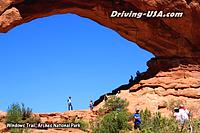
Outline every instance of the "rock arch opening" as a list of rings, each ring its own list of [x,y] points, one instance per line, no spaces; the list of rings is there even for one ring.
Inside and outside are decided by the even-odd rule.
[[[93,95],[88,95],[89,92],[97,96],[91,99],[95,100],[102,94],[109,92],[115,87],[128,82],[128,79],[131,74],[134,75],[136,70],[145,71],[146,69],[145,62],[152,57],[152,55],[136,46],[132,45],[132,43],[124,39],[113,31],[98,24],[93,21],[74,15],[69,14],[67,15],[58,15],[47,18],[39,19],[16,28],[6,34],[2,34],[0,37],[1,48],[0,49],[0,59],[2,64],[0,71],[1,74],[0,79],[4,79],[4,83],[1,82],[0,88],[4,88],[5,91],[8,90],[7,97],[12,89],[19,90],[14,94],[18,95],[15,97],[21,97],[19,101],[25,101],[29,102],[29,98],[35,99],[35,104],[41,100],[46,102],[51,101],[55,93],[61,97],[53,101],[46,105],[43,103],[38,104],[34,110],[38,110],[44,112],[46,108],[56,107],[55,102],[59,103],[58,108],[65,105],[65,96],[63,99],[63,95],[68,96],[75,89],[80,91],[79,95],[72,95],[75,108],[82,106],[79,108],[87,108],[87,103]],[[77,96],[80,96],[85,94],[85,99],[77,102]],[[38,109],[37,106],[42,104],[45,108]],[[72,20],[64,23],[62,20]],[[7,105],[4,101],[3,107]],[[55,109],[51,109],[48,111],[55,111]],[[53,90],[54,94],[49,91]],[[64,93],[60,90],[64,89]],[[98,90],[91,91],[96,88]],[[86,91],[81,89],[86,88]],[[87,94],[82,93],[84,92],[88,92]],[[6,85],[9,83],[13,85]],[[65,26],[66,23],[69,26]]]
[[[79,15],[79,16],[88,18],[116,31],[123,37],[135,43],[139,46],[155,55],[155,58],[149,61],[148,64],[149,69],[147,72],[145,77],[154,77],[143,81],[138,85],[129,88],[130,92],[137,92],[141,90],[146,94],[156,92],[152,94],[162,99],[162,97],[173,96],[176,98],[186,98],[186,102],[190,98],[189,105],[194,103],[193,99],[199,99],[199,78],[200,66],[199,68],[200,60],[200,46],[199,48],[200,40],[200,29],[199,25],[200,21],[200,5],[199,1],[179,0],[170,1],[162,0],[159,1],[155,0],[148,1],[134,0],[114,0],[110,1],[106,0],[99,0],[95,1],[87,0],[35,0],[27,4],[24,0],[1,0],[0,15],[0,32],[6,32],[18,25],[25,23],[38,18],[50,16],[56,14],[62,14],[71,13]],[[120,10],[118,11],[127,10],[141,11],[156,10],[162,10],[168,12],[182,11],[185,15],[181,18],[172,18],[168,19],[164,18],[139,19],[121,18],[110,18],[109,15],[111,10]],[[167,71],[158,73],[161,70]],[[147,103],[144,105],[149,105],[152,103]],[[156,103],[156,107],[161,106]],[[141,98],[141,101],[145,100]],[[157,102],[157,99],[153,101]],[[132,107],[134,107],[134,103]]]
[[[80,0],[63,0],[59,1],[53,0],[33,0],[28,3],[23,0],[2,0],[0,4],[2,5],[0,8],[0,32],[6,32],[16,26],[32,20],[38,18],[58,14],[73,13],[85,17],[89,18],[103,25],[116,31],[122,36],[127,39],[133,42],[136,42],[138,46],[152,53],[159,58],[170,58],[175,57],[176,59],[181,58],[180,63],[184,57],[184,63],[194,61],[191,63],[197,62],[197,57],[200,56],[199,52],[200,34],[198,34],[200,30],[199,26],[200,18],[199,6],[194,6],[200,4],[196,1],[192,2],[188,6],[186,1],[180,0],[164,2],[160,3],[156,1],[142,1],[138,0],[133,2],[129,0],[125,0],[121,1],[117,0],[111,1],[104,0],[100,1]],[[110,11],[115,10],[132,10],[136,11],[157,10],[174,11],[175,8],[180,11],[184,11],[184,17],[177,19],[167,19],[163,18],[151,19],[141,19],[119,18],[110,18],[109,15]]]

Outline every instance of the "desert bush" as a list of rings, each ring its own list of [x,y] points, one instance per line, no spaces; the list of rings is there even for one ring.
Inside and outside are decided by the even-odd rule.
[[[32,117],[32,109],[28,107],[26,108],[24,104],[22,103],[21,107],[22,113],[22,120],[25,120],[31,117]]]
[[[30,133],[30,130],[28,129],[24,129],[16,128],[12,128],[10,131],[10,133]]]
[[[191,121],[193,129],[193,132],[196,133],[200,133],[200,119],[195,119]]]
[[[19,104],[13,104],[9,107],[8,108],[6,119],[6,123],[21,123],[22,121],[23,115],[21,107]]]
[[[127,109],[128,103],[127,101],[119,98],[119,97],[112,96],[108,98],[108,99],[103,106],[103,107],[98,110],[99,114],[96,121],[93,123],[92,124],[92,132],[95,133],[120,133],[127,132],[130,127],[129,123],[128,122],[131,115],[128,111]]]
[[[123,132],[128,130],[129,126],[128,122],[129,118],[129,116],[130,114],[125,110],[121,111],[113,111],[109,113],[104,115],[103,118],[99,118],[96,122],[96,124],[92,130],[93,133],[118,133],[123,131]]]
[[[183,129],[182,132],[179,131],[181,131],[180,127],[177,122],[176,122],[174,118],[171,118],[163,117],[160,112],[158,112],[154,114],[153,114],[147,109],[141,111],[141,116],[142,122],[141,127],[139,131],[136,131],[136,133],[182,133],[186,133],[188,129],[186,128]],[[186,127],[189,125],[184,126]]]
[[[22,103],[21,105],[17,103],[15,104],[13,104],[9,107],[8,108],[6,119],[6,123],[36,123],[40,122],[40,118],[35,116],[33,116],[32,111],[32,109],[28,107],[26,108],[24,104]]]
[[[10,133],[23,133],[23,129],[17,128],[12,128],[10,131]]]
[[[105,113],[109,113],[109,112],[118,110],[119,111],[123,110],[127,108],[128,104],[127,100],[125,100],[115,96],[110,96],[103,106],[104,107],[100,108],[98,112],[102,112],[99,114],[103,114],[104,115]]]
[[[81,120],[75,120],[75,123],[79,123],[81,127],[79,128],[83,131],[87,131],[89,127],[89,123],[87,121]]]
[[[115,108],[111,111],[103,115],[98,116],[97,120],[93,123],[92,133],[105,133],[103,132],[109,133],[128,133],[126,132],[135,133],[188,133],[189,131],[189,124],[191,124],[193,128],[193,133],[200,133],[200,119],[191,119],[190,122],[185,123],[183,130],[182,127],[173,117],[166,117],[162,116],[160,112],[155,113],[151,113],[148,109],[142,110],[140,111],[142,122],[140,128],[140,130],[135,130],[130,128],[128,123],[132,123],[134,122],[129,119],[130,115],[126,109],[126,107],[122,110],[117,110],[118,105],[116,104],[118,103],[113,104]],[[173,108],[174,106],[178,106],[183,103],[179,101],[175,102],[176,101],[171,101],[169,105],[171,105],[169,107]],[[114,107],[109,105],[111,104],[106,104],[110,106],[102,106],[106,108],[104,108],[100,109],[102,110],[112,107]],[[112,100],[111,103],[116,102],[115,100]],[[106,101],[109,102],[111,101]]]

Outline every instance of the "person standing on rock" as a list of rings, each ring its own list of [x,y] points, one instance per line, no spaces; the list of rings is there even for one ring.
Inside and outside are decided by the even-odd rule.
[[[181,115],[179,111],[179,108],[175,107],[174,110],[174,116],[177,122],[181,123]]]
[[[175,108],[174,111],[174,116],[178,122],[182,125],[184,125],[189,119],[189,111],[184,107],[185,106],[181,104],[179,107],[180,108]]]
[[[133,77],[131,74],[131,78],[129,80],[129,84],[132,84],[134,82]]]
[[[92,100],[91,99],[90,103],[89,107],[90,105],[90,110],[93,112],[94,105]]]
[[[68,108],[69,112],[71,110],[73,110],[72,101],[70,96],[67,101],[68,103]]]
[[[140,129],[141,121],[140,110],[137,108],[136,108],[134,116],[133,114],[134,120],[134,129],[137,130],[135,129]]]
[[[118,98],[120,97],[120,91],[118,91],[115,96]]]
[[[189,119],[189,112],[182,103],[179,107],[179,111],[181,115],[182,121],[184,123],[188,121]]]
[[[183,129],[187,124],[188,122],[189,124],[189,117],[190,113],[189,112],[185,107],[182,103],[179,107],[179,112],[181,116],[181,126],[182,124],[181,132]]]
[[[174,111],[174,117],[175,117],[177,122],[180,124],[181,128],[181,133],[183,129],[184,127],[185,129],[185,127],[189,122],[189,129],[192,130],[192,126],[190,124],[189,118],[190,112],[186,109],[184,105],[181,104],[179,107],[180,108],[175,108]]]

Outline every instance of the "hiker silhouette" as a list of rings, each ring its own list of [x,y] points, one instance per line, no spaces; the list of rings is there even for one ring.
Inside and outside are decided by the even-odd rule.
[[[136,77],[140,77],[141,74],[140,71],[137,71],[136,73]]]
[[[129,80],[129,84],[132,84],[134,82],[133,77],[131,74],[131,78]]]
[[[90,100],[90,104],[89,107],[90,105],[90,109],[93,113],[94,104],[92,100]]]

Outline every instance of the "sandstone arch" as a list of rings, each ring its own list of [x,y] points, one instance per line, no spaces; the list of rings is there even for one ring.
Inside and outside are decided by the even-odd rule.
[[[0,32],[7,32],[12,28],[16,26],[32,20],[38,18],[58,14],[73,13],[85,17],[89,18],[101,24],[114,30],[127,39],[138,44],[142,48],[152,53],[157,57],[163,58],[169,58],[173,57],[180,58],[190,58],[189,60],[196,58],[200,56],[200,46],[199,48],[200,40],[200,25],[199,27],[200,19],[200,6],[198,1],[195,1],[188,3],[184,0],[143,0],[109,0],[93,0],[95,1],[87,0],[29,0],[0,0]],[[184,11],[184,17],[180,18],[166,19],[167,18],[159,19],[136,19],[114,18],[109,18],[110,11],[115,9],[120,10],[129,10],[140,11],[153,10],[176,11]]]
[[[175,98],[185,100],[190,105],[198,103],[194,106],[198,105],[196,109],[199,110],[200,106],[200,91],[200,46],[200,9],[199,0],[27,0],[31,2],[26,2],[23,0],[0,0],[0,32],[6,32],[18,25],[31,21],[31,20],[56,14],[60,14],[73,13],[83,17],[89,18],[101,24],[114,30],[127,39],[134,42],[142,48],[154,54],[156,58],[148,62],[149,70],[143,75],[142,79],[147,79],[149,80],[143,80],[137,84],[128,89],[139,94],[133,95],[129,93],[124,95],[126,96],[130,95],[130,103],[135,101],[142,96],[145,96],[141,101],[145,101],[145,106],[151,105],[152,101],[156,104],[152,110],[157,110],[157,107],[161,106],[158,99],[155,99],[155,95],[162,100],[163,97],[167,99]],[[177,19],[155,18],[157,19],[139,19],[109,18],[109,15],[112,10],[132,10],[136,11],[157,10],[163,10],[167,12],[172,11],[184,11],[184,17]],[[149,100],[143,100],[146,99],[146,94],[154,94]],[[158,73],[159,70],[165,70],[167,71]],[[136,102],[131,104],[135,107]],[[196,110],[196,115],[200,116]],[[149,76],[154,78],[148,79]]]

